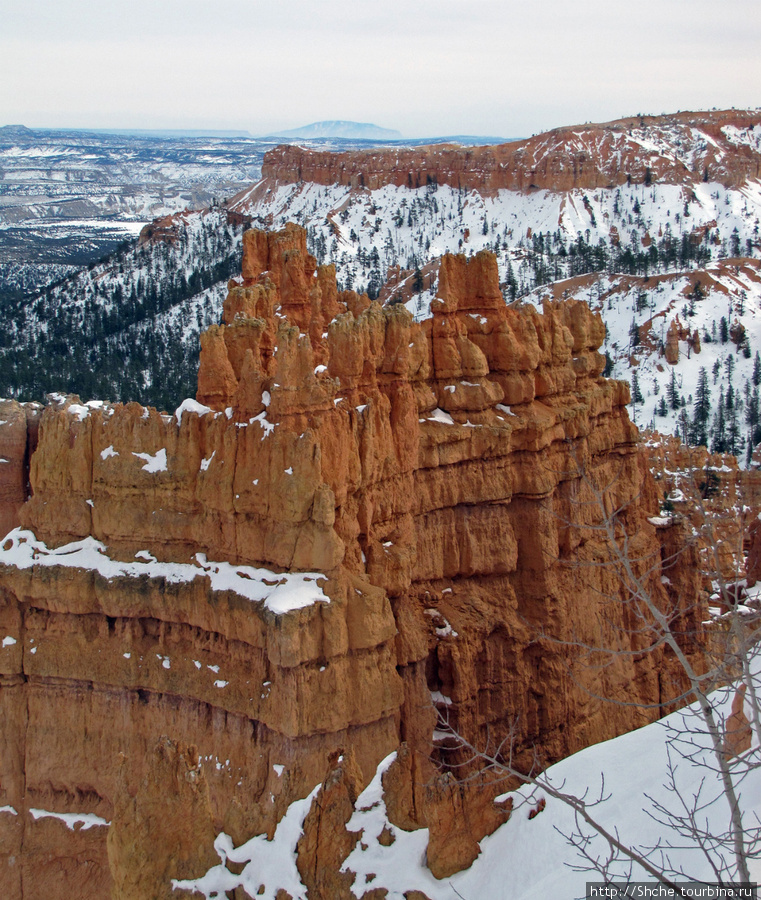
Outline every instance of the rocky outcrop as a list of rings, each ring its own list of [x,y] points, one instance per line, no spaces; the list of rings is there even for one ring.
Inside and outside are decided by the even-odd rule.
[[[552,760],[643,723],[670,706],[668,662],[660,652],[619,655],[605,668],[588,668],[568,646],[608,641],[607,628],[626,634],[626,594],[615,572],[596,564],[607,556],[600,518],[616,508],[651,591],[666,605],[697,596],[694,568],[683,555],[662,584],[660,553],[679,531],[649,523],[658,498],[626,412],[628,386],[601,378],[603,322],[580,302],[547,302],[541,315],[533,307],[504,306],[492,254],[443,258],[431,318],[417,324],[401,305],[382,306],[350,291],[338,292],[332,267],[317,267],[299,227],[245,234],[242,278],[231,283],[222,321],[203,337],[197,397],[170,416],[140,407],[61,400],[46,407],[30,469],[32,495],[18,513],[23,528],[0,543],[0,705],[6,726],[0,766],[0,811],[8,897],[32,897],[34,809],[99,816],[99,884],[78,896],[162,896],[169,878],[192,878],[209,864],[200,848],[195,861],[187,849],[223,829],[236,845],[256,833],[272,833],[287,806],[323,780],[329,758],[333,767],[306,827],[299,867],[313,897],[339,896],[349,879],[330,878],[354,839],[334,831],[381,760],[405,741],[387,804],[401,827],[428,827],[430,868],[441,877],[466,864],[507,813],[490,802],[500,788],[485,781],[471,791],[446,773],[462,756],[434,728],[439,714],[474,743],[515,733],[514,758]],[[45,897],[64,897],[77,884],[84,832],[51,850],[68,876],[45,882]],[[162,822],[154,799],[163,786],[177,797],[171,823]],[[647,703],[644,709],[599,703],[599,695]],[[689,601],[690,628],[700,632],[703,608]],[[132,879],[149,854],[151,877]]]
[[[30,457],[36,447],[39,421],[42,408],[38,403],[21,403],[11,400],[0,400],[0,533],[4,535],[17,524],[20,508],[29,497],[30,491],[28,480]]]
[[[677,437],[646,431],[644,445],[649,467],[655,480],[663,512],[668,515],[674,514],[688,521],[694,536],[693,542],[701,557],[701,575],[704,589],[709,593],[714,591],[717,574],[729,585],[749,577],[753,581],[757,570],[753,551],[756,516],[761,508],[761,472],[757,469],[742,470],[733,454],[708,453],[707,448],[685,445]]]
[[[389,185],[417,188],[434,183],[488,195],[500,189],[523,191],[538,189],[561,191],[615,187],[627,183],[691,183],[711,180],[732,188],[761,175],[761,157],[752,132],[761,119],[757,111],[723,111],[635,117],[597,125],[586,125],[561,128],[530,138],[494,146],[466,147],[442,144],[409,149],[355,151],[341,154],[283,145],[265,154],[262,170],[264,180],[257,190],[263,193],[274,184],[305,182],[373,190]],[[680,155],[656,151],[664,136],[681,147]],[[743,138],[750,128],[750,138]]]

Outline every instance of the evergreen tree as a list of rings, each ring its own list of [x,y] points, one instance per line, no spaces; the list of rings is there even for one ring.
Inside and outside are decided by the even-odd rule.
[[[725,408],[723,392],[720,393],[718,408],[715,416],[712,431],[712,439],[711,448],[712,452],[726,452],[726,425]]]
[[[680,400],[676,377],[676,372],[673,367],[671,370],[671,376],[666,388],[666,398],[671,409],[676,411],[680,406]]]
[[[635,370],[632,374],[630,383],[631,387],[631,403],[634,421],[636,422],[636,408],[638,404],[641,404],[645,401],[640,388],[638,376]]]
[[[710,391],[708,377],[705,367],[700,367],[699,375],[694,404],[690,444],[708,445],[708,423],[710,415]]]

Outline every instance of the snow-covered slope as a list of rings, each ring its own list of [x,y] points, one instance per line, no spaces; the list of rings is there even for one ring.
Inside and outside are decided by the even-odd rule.
[[[601,882],[604,878],[569,844],[569,837],[583,833],[591,837],[584,850],[590,858],[608,859],[606,843],[575,817],[573,810],[540,789],[525,787],[512,794],[513,812],[508,822],[480,842],[481,853],[469,869],[438,881],[425,866],[428,830],[405,831],[389,822],[380,784],[383,772],[393,760],[391,756],[380,765],[376,776],[356,802],[356,811],[346,827],[362,836],[341,869],[355,873],[352,890],[357,899],[370,889],[388,889],[387,900],[403,900],[409,891],[419,891],[432,900],[452,900],[456,897],[504,900],[535,900],[585,898],[587,882]],[[687,840],[668,825],[662,808],[683,816],[695,797],[699,797],[699,824],[716,837],[728,828],[729,808],[705,738],[695,734],[695,711],[689,708],[636,731],[586,749],[549,768],[545,775],[554,787],[591,802],[602,795],[607,798],[589,811],[603,826],[629,846],[652,848],[660,843],[664,850],[656,856],[671,877],[682,883],[692,878],[715,883],[716,876],[695,840]],[[274,900],[281,887],[298,900],[307,899],[295,862],[295,847],[316,790],[308,797],[291,805],[270,841],[261,835],[236,848],[228,836],[221,833],[214,844],[222,862],[200,879],[177,884],[212,898],[241,885],[249,894]],[[761,803],[761,771],[756,747],[732,763],[736,775],[749,770],[742,780],[742,809],[749,813]],[[606,874],[615,880],[657,882],[640,868],[615,861]],[[714,694],[714,710],[721,719],[728,715],[733,689]],[[761,862],[750,860],[752,878],[761,880]],[[674,783],[669,780],[669,758],[675,766]],[[226,858],[233,862],[236,875],[225,864]],[[544,799],[547,805],[529,818]]]
[[[269,176],[223,205],[259,227],[278,228],[292,220],[306,227],[310,248],[320,263],[335,263],[341,285],[387,300],[395,280],[408,278],[404,299],[417,319],[425,316],[436,289],[436,259],[446,252],[472,253],[488,248],[497,254],[506,302],[524,298],[537,303],[544,294],[583,296],[599,306],[609,329],[607,348],[615,376],[629,378],[634,362],[643,399],[633,411],[638,423],[675,431],[680,409],[657,413],[672,371],[690,417],[701,365],[708,370],[712,404],[732,386],[738,429],[731,446],[744,454],[755,425],[744,420],[752,400],[753,363],[761,342],[755,319],[760,301],[753,261],[761,257],[761,183],[757,177],[741,177],[757,158],[761,129],[749,113],[738,114],[734,125],[725,113],[704,113],[560,130],[503,148],[438,148],[316,155],[330,160],[344,184]],[[218,317],[227,279],[234,272],[225,214],[218,208],[179,223],[180,242],[152,241],[138,248],[123,248],[116,256],[45,291],[38,299],[6,308],[12,322],[0,354],[0,393],[30,397],[44,390],[72,390],[171,406],[191,391],[198,327]],[[485,175],[479,167],[503,152],[525,167],[527,155],[550,187],[525,189],[468,190],[410,171],[399,186],[397,168],[408,158],[457,169],[460,183]],[[99,348],[118,344],[127,362],[133,358],[136,338],[147,343],[156,327],[169,356],[181,366],[183,384],[174,395],[167,371],[144,352],[134,364],[95,366],[109,377],[92,380],[89,373]],[[594,178],[630,167],[637,177],[607,186],[561,189],[552,180],[566,178],[567,161],[584,159]],[[689,352],[683,332],[680,358],[673,371],[659,354],[671,321],[681,307],[682,329],[698,330],[702,353]],[[85,379],[64,358],[63,343],[84,337],[89,347]],[[348,167],[362,164],[387,182],[375,190],[363,187]],[[721,318],[745,327],[745,342],[722,341]],[[752,259],[737,275],[721,261],[741,257]],[[632,320],[641,328],[640,347],[629,348]],[[129,299],[140,288],[155,300],[135,306]],[[697,299],[681,298],[685,290],[693,291],[697,279],[702,284]],[[206,236],[194,243],[194,228]],[[549,287],[572,277],[573,283]]]
[[[162,408],[175,408],[179,399],[195,394],[200,332],[219,319],[228,279],[240,273],[242,221],[219,208],[178,217],[173,239],[124,248],[97,265],[91,265],[40,293],[31,300],[7,301],[3,310],[3,330],[0,339],[0,394],[35,399],[50,391],[81,393],[83,398],[104,397],[116,401],[140,400]]]
[[[526,299],[539,303],[542,298],[573,297],[584,300],[601,313],[607,325],[606,351],[610,362],[609,374],[632,383],[631,416],[639,426],[678,435],[689,443],[708,443],[709,448],[734,453],[746,461],[749,448],[759,442],[759,389],[761,377],[761,262],[757,259],[719,260],[702,269],[645,277],[593,274],[535,289]],[[704,436],[695,433],[695,412],[699,394],[707,390],[710,411]],[[665,353],[670,331],[678,343],[678,358],[668,363]]]

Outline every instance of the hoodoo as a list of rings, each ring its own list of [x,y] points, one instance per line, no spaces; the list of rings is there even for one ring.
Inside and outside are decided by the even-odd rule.
[[[33,454],[34,415],[6,400],[0,414],[15,429],[3,452],[20,473],[8,508],[19,526],[0,545],[0,882],[6,899],[181,897],[171,882],[201,876],[217,859],[212,842],[222,830],[235,847],[258,833],[271,836],[291,804],[325,783],[305,817],[297,867],[310,899],[352,896],[353,873],[338,871],[359,837],[345,829],[355,800],[389,752],[399,751],[384,779],[389,814],[401,828],[429,828],[427,864],[438,878],[471,864],[481,838],[510,815],[485,784],[473,792],[452,778],[435,728],[438,710],[472,743],[515,727],[515,754],[537,751],[544,764],[657,717],[670,700],[667,660],[660,654],[622,654],[612,667],[583,668],[570,643],[599,643],[601,627],[626,631],[626,589],[599,563],[607,557],[599,507],[616,510],[663,604],[698,595],[694,572],[681,557],[663,581],[657,561],[678,536],[647,521],[657,510],[655,491],[627,413],[628,386],[602,377],[603,322],[581,302],[548,302],[543,309],[504,305],[493,255],[443,257],[431,318],[417,323],[402,305],[383,306],[351,291],[338,292],[333,267],[317,267],[302,229],[291,225],[280,233],[246,232],[241,278],[230,283],[223,322],[203,335],[197,396],[171,416],[135,404],[111,405],[58,397],[43,411]],[[601,704],[600,694],[649,703],[649,710]],[[691,606],[692,628],[700,630],[701,610]]]

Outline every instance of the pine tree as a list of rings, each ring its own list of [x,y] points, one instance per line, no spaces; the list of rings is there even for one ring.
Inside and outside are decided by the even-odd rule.
[[[708,377],[705,367],[700,368],[693,410],[693,416],[690,442],[697,445],[708,445],[707,425],[710,415],[710,391]]]
[[[676,377],[676,371],[672,367],[670,380],[666,387],[666,396],[669,406],[672,410],[678,410],[680,406],[680,400]]]
[[[724,402],[723,391],[720,391],[719,404],[714,420],[712,431],[712,439],[711,448],[712,452],[726,452],[726,427],[725,406]]]

